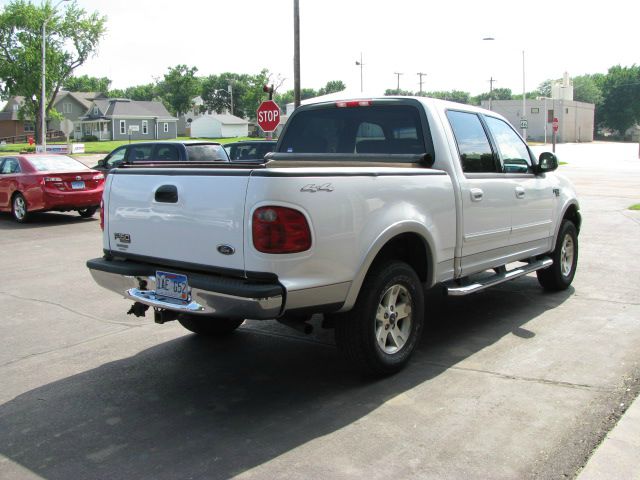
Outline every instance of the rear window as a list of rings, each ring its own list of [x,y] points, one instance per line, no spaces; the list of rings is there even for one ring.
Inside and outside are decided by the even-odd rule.
[[[228,157],[223,147],[219,145],[205,144],[196,144],[192,145],[186,145],[186,148],[188,157],[188,161],[200,162],[215,161],[228,161]]]
[[[280,143],[279,151],[283,153],[368,154],[421,154],[426,152],[419,113],[415,107],[404,105],[383,105],[363,107],[315,109],[299,112],[293,119]]]
[[[44,156],[32,157],[28,159],[29,163],[38,171],[44,171],[67,172],[83,170],[89,170],[89,168],[80,162],[72,158],[64,156],[57,155],[55,156]]]

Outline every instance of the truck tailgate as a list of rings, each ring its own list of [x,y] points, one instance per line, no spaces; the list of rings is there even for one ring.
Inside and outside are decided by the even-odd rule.
[[[112,251],[155,258],[160,261],[181,262],[227,269],[244,270],[243,236],[244,232],[244,205],[247,185],[251,170],[183,169],[170,170],[156,169],[141,169],[141,170],[111,174],[106,199],[108,249]]]

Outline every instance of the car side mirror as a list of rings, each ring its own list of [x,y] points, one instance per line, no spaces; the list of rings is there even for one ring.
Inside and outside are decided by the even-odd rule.
[[[536,173],[544,173],[553,171],[558,168],[558,160],[555,154],[551,152],[544,152],[540,154],[537,167],[536,169]]]
[[[98,166],[102,168],[105,168],[106,166],[106,159],[103,158],[98,161]]]

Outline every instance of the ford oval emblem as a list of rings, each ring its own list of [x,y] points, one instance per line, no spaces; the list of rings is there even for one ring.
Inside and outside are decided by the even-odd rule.
[[[235,249],[231,246],[222,244],[223,245],[218,245],[217,248],[218,252],[224,255],[232,255],[235,253]]]

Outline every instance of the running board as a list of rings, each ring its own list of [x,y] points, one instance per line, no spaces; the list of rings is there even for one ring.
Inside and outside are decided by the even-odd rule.
[[[450,286],[445,284],[446,288],[447,294],[451,296],[462,296],[478,292],[485,289],[528,274],[538,270],[550,267],[553,263],[552,258],[543,258],[513,270],[500,272],[495,275],[481,281],[472,283],[465,286]]]

